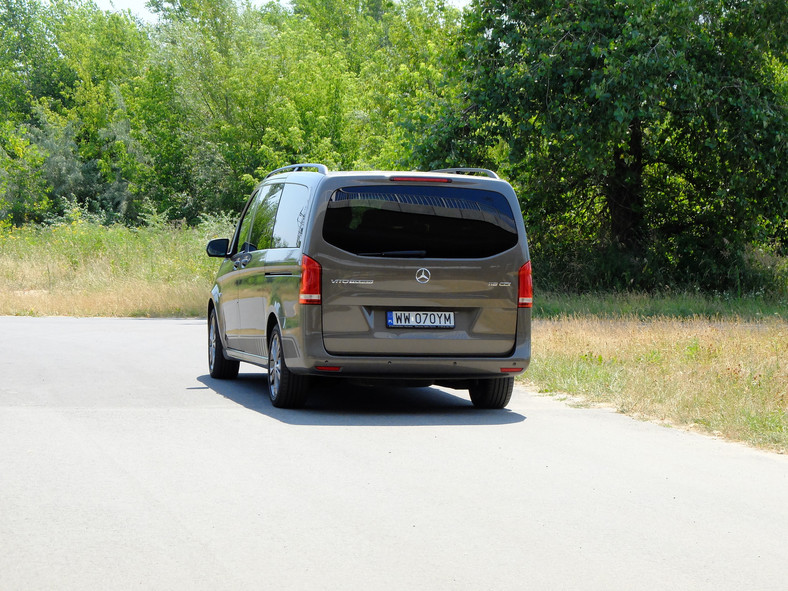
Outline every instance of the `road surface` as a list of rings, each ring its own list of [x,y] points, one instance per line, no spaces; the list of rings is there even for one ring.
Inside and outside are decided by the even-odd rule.
[[[278,410],[269,404],[263,371],[242,363],[239,380],[221,383],[207,376],[205,325],[199,320],[3,318],[0,328],[0,590],[208,589],[449,589],[453,590],[600,589],[784,590],[788,584],[788,457],[629,419],[610,410],[576,408],[518,387],[507,411],[478,411],[471,406],[464,391],[320,387],[304,411]]]

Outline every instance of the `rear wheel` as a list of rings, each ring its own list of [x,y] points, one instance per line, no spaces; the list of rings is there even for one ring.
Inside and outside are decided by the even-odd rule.
[[[237,377],[239,370],[239,361],[226,359],[224,355],[224,349],[218,327],[218,322],[215,309],[211,309],[208,320],[208,353],[209,369],[211,377],[219,379],[233,379]]]
[[[471,400],[475,407],[486,409],[503,409],[510,401],[513,390],[514,382],[514,377],[505,377],[499,378],[479,380],[478,382],[469,388],[470,396]]]
[[[269,346],[268,375],[269,394],[273,405],[278,408],[298,408],[304,405],[307,396],[308,378],[304,376],[293,374],[287,367],[283,352],[281,332],[278,326],[274,326]]]

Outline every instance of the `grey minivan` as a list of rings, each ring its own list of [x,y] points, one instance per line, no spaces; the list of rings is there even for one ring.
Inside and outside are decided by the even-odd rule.
[[[423,386],[435,384],[469,391],[472,403],[479,408],[504,408],[511,398],[514,376],[526,370],[530,360],[532,288],[531,265],[523,220],[513,188],[490,171],[479,169],[452,169],[430,172],[331,172],[322,164],[299,164],[272,171],[250,196],[232,239],[214,239],[207,245],[208,256],[223,258],[208,302],[209,372],[213,378],[236,378],[241,361],[268,368],[269,394],[274,406],[292,408],[306,403],[311,379],[317,377]]]

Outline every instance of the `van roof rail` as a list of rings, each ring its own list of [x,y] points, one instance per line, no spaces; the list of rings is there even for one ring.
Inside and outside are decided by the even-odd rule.
[[[482,168],[448,168],[444,169],[433,170],[430,172],[442,173],[461,174],[468,175],[478,173],[483,174],[491,178],[498,179],[500,178],[496,173],[488,169]]]
[[[328,173],[328,169],[324,164],[306,163],[303,163],[286,166],[269,172],[264,178],[264,180],[274,175],[283,173],[287,171],[293,171],[295,172],[303,170],[305,168],[316,168],[318,173],[325,175]]]

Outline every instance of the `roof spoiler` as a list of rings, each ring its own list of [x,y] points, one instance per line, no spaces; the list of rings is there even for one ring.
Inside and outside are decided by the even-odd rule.
[[[301,171],[306,168],[316,168],[318,173],[325,175],[328,173],[328,169],[324,164],[306,163],[302,163],[286,166],[269,172],[264,178],[264,180],[274,175],[284,173],[290,171],[296,172]]]

